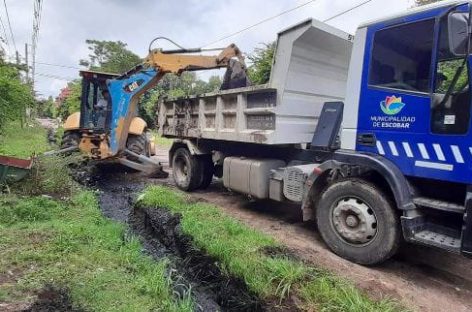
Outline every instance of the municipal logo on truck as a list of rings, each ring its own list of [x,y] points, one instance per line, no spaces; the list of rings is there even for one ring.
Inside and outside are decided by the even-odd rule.
[[[378,115],[370,116],[373,128],[392,129],[410,129],[416,120],[415,116],[403,116],[405,115],[395,116],[401,112],[405,105],[402,101],[402,97],[388,96],[380,102],[380,108],[384,114]]]
[[[395,115],[399,113],[403,108],[406,104],[402,102],[402,98],[393,95],[391,96],[387,96],[384,100],[380,102],[380,107],[383,112],[388,115]]]

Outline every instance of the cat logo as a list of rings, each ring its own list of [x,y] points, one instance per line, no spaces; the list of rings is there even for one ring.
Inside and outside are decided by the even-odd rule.
[[[129,93],[133,92],[141,86],[144,82],[143,78],[138,80],[133,82],[129,84],[124,87],[124,90]]]

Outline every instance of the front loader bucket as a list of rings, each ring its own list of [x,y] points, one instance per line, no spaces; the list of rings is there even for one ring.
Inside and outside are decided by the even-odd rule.
[[[138,171],[144,172],[150,176],[154,178],[167,178],[169,175],[169,173],[163,170],[163,167],[161,163],[150,158],[142,155],[137,154],[127,149],[124,152],[125,156],[130,156],[137,160],[135,161],[131,160],[125,157],[118,158],[118,161],[123,165]]]

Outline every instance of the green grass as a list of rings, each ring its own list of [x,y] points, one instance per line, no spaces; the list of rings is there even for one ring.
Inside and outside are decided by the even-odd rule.
[[[163,137],[159,135],[156,131],[152,131],[152,136],[154,139],[155,144],[157,148],[170,148],[173,142],[173,140],[172,139]]]
[[[21,198],[11,195],[0,197],[0,249],[2,253],[0,260],[0,275],[5,275],[9,272],[17,272],[13,282],[0,285],[0,301],[10,301],[25,297],[47,284],[65,286],[70,289],[73,303],[88,310],[101,311],[193,311],[193,303],[189,295],[179,299],[175,298],[167,272],[168,260],[164,259],[157,262],[142,253],[142,246],[136,238],[128,236],[123,225],[102,218],[94,193],[82,191],[73,196],[69,202],[59,202],[41,197]]]
[[[163,186],[150,186],[139,198],[139,204],[146,207],[165,207],[171,211],[182,215],[181,222],[182,230],[193,238],[194,243],[199,247],[218,259],[220,267],[224,272],[242,278],[253,292],[262,298],[268,300],[282,300],[292,294],[301,300],[300,308],[309,310],[324,311],[397,311],[402,309],[398,304],[388,299],[380,301],[373,301],[351,284],[322,270],[318,270],[300,262],[284,256],[277,257],[269,256],[264,252],[267,248],[280,247],[272,238],[260,232],[250,228],[224,214],[216,207],[210,204],[190,202],[184,194]]]
[[[33,153],[40,154],[52,148],[47,145],[46,130],[38,126],[34,123],[29,123],[24,125],[24,128],[21,127],[19,122],[11,122],[6,125],[2,134],[0,134],[0,155],[12,156],[22,158],[29,158]]]
[[[0,195],[0,302],[21,302],[34,300],[34,293],[46,284],[52,284],[70,289],[73,303],[91,311],[192,311],[194,305],[189,293],[183,298],[177,298],[172,291],[172,283],[167,274],[169,263],[167,259],[156,261],[142,253],[142,246],[136,238],[128,235],[124,225],[108,220],[102,216],[94,193],[84,191],[70,178],[68,164],[75,159],[56,157],[40,157],[28,178],[10,186],[11,195]],[[45,130],[36,125],[21,130],[18,125],[10,124],[1,138],[2,153],[23,157],[29,156],[33,151],[40,152],[48,149]],[[40,194],[51,195],[58,200],[42,196],[30,196]]]

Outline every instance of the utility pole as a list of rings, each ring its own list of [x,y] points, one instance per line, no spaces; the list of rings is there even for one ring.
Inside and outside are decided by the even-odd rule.
[[[29,44],[25,43],[25,56],[26,72],[26,83],[28,84],[30,83],[29,78],[29,68],[28,51],[28,45]]]

